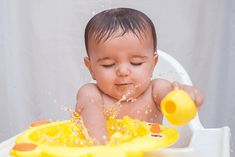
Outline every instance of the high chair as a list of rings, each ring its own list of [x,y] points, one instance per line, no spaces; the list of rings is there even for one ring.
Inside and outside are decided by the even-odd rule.
[[[180,138],[179,138],[178,142],[169,148],[167,148],[160,150],[148,152],[145,153],[145,156],[152,157],[156,157],[154,156],[161,157],[230,157],[230,131],[229,127],[215,128],[204,128],[201,123],[199,119],[198,114],[193,120],[186,125],[182,127],[176,127],[180,134]],[[169,55],[162,51],[158,50],[159,57],[157,67],[154,72],[153,78],[162,78],[166,79],[170,81],[176,81],[185,84],[192,85],[192,83],[189,76],[185,70],[180,64],[179,62]],[[15,136],[1,143],[0,144],[0,156],[9,157],[9,151],[15,143],[16,136]],[[175,127],[169,123],[165,118],[163,121],[163,125],[168,125]]]
[[[159,151],[155,151],[146,153],[146,156],[153,157],[153,156],[162,157],[230,157],[230,130],[227,126],[220,128],[204,128],[200,121],[198,114],[188,125],[182,127],[178,127],[171,125],[165,118],[163,121],[163,125],[169,125],[175,127],[180,133],[180,137],[176,144],[175,144],[169,148],[163,149]],[[185,70],[182,66],[178,61],[168,54],[160,50],[157,50],[159,56],[158,61],[152,78],[162,78],[166,79],[170,81],[175,81],[192,86],[192,82],[189,76]]]

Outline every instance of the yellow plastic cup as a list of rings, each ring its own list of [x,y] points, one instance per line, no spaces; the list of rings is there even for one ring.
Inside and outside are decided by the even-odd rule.
[[[170,123],[174,125],[184,125],[186,124],[196,116],[197,110],[195,104],[191,98],[185,91],[176,89],[170,92],[165,96],[161,102],[161,110],[163,114]]]

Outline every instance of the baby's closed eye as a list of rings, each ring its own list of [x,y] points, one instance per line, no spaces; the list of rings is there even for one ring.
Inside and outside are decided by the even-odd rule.
[[[98,63],[102,66],[105,67],[111,67],[115,65],[115,61],[114,61],[110,59],[105,59],[103,60],[102,60]]]
[[[144,57],[134,57],[130,59],[130,64],[136,66],[137,66],[141,65],[145,62]]]
[[[142,65],[144,62],[131,62],[131,65],[138,66]]]
[[[105,67],[106,68],[112,67],[116,64],[113,63],[111,64],[102,64],[101,66]]]

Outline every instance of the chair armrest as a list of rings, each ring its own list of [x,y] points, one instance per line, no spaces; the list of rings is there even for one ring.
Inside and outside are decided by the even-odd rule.
[[[229,127],[224,127],[220,128],[214,128],[202,129],[196,130],[193,134],[190,142],[189,147],[194,148],[195,148],[198,153],[199,156],[204,156],[223,157],[230,157],[230,131]]]

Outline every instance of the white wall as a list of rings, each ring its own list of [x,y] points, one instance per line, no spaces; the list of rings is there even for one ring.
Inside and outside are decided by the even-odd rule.
[[[235,134],[235,89],[235,74],[233,68],[235,64],[235,4],[234,0],[157,0],[140,1],[130,0],[79,0],[0,0],[0,116],[0,142],[26,129],[29,124],[34,121],[40,119],[49,119],[56,120],[68,118],[69,114],[64,109],[65,106],[74,107],[76,91],[82,84],[90,80],[90,77],[83,65],[82,57],[85,55],[85,51],[83,38],[84,28],[88,20],[96,13],[107,8],[120,7],[132,7],[144,12],[152,19],[156,26],[158,37],[158,48],[167,52],[180,61],[190,75],[194,84],[204,92],[206,99],[204,104],[199,113],[202,121],[205,127],[219,127],[227,125],[232,129],[232,133]]]

